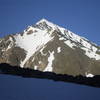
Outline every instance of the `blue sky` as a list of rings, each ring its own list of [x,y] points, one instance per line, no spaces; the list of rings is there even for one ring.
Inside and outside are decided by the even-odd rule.
[[[34,24],[38,21],[43,18],[45,18],[48,20],[53,22],[54,23],[64,27],[80,35],[85,37],[94,42],[100,45],[100,24],[100,0],[0,0],[0,37],[2,37],[8,34],[10,34],[22,31],[29,25],[33,25]]]
[[[80,35],[85,37],[94,42],[100,45],[100,0],[0,0],[0,37],[2,37],[8,34],[19,32],[23,31],[28,25],[32,25],[34,24],[41,19],[44,18],[52,22],[68,29]],[[100,100],[100,89],[98,88],[89,87],[85,86],[81,86],[69,83],[55,82],[47,80],[32,79],[28,79],[4,75],[0,75],[0,100]]]
[[[41,79],[27,78],[23,78],[16,76],[18,77],[7,75],[9,76],[5,75],[0,75],[0,100],[100,100],[100,88],[96,88],[92,87],[78,85],[70,83],[56,82],[55,82],[51,80]]]

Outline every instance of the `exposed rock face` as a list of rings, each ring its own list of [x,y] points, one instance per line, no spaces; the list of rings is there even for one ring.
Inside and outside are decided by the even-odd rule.
[[[0,59],[0,63],[4,63],[4,62],[8,63],[12,65],[20,65],[20,60],[24,59],[26,54],[25,53],[24,49],[20,48],[21,47],[16,47],[15,44],[15,40],[13,36],[14,35],[10,35],[6,37],[2,39],[1,38],[0,49],[0,57],[1,55]]]
[[[67,30],[49,22],[46,20],[44,19],[40,21],[33,26],[30,26],[20,34],[10,35],[4,38],[0,39],[0,63],[8,63],[15,66],[19,66],[23,68],[27,68],[25,67],[29,66],[29,68],[45,72],[47,71],[49,72],[53,72],[59,74],[66,74],[75,76],[80,75],[86,76],[88,77],[92,77],[95,75],[100,75],[100,47],[86,39],[75,34]]]

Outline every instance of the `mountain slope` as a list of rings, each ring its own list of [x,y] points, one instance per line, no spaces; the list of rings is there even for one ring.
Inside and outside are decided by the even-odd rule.
[[[100,47],[86,39],[82,37],[77,35],[70,31],[52,23],[44,19],[42,19],[34,25],[29,27],[21,33],[18,33],[14,35],[10,35],[4,38],[0,39],[0,56],[1,54],[0,61],[2,63],[8,63],[15,66],[19,66],[23,68],[27,68],[25,67],[29,66],[29,68],[45,72],[47,71],[49,72],[53,72],[59,74],[66,74],[75,76],[80,75],[82,75],[88,77],[92,77],[95,75],[99,75],[100,73]]]

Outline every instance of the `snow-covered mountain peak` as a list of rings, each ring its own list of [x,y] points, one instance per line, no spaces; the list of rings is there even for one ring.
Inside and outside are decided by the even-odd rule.
[[[49,22],[47,19],[43,18],[41,20],[36,23],[37,24],[44,22]]]
[[[45,19],[42,19],[36,23],[36,26],[40,29],[47,30],[47,29],[55,31],[53,30],[55,30],[59,32],[65,37],[68,39],[70,39],[76,42],[80,42],[80,39],[86,39],[82,37],[77,35],[78,34],[75,34],[72,32],[64,28],[49,21]]]
[[[38,49],[36,49],[38,46],[40,47],[45,44],[51,40],[52,40],[52,38],[51,34],[55,32],[53,31],[57,31],[58,33],[57,35],[59,36],[59,40],[62,41],[64,41],[65,44],[71,48],[74,49],[74,47],[82,49],[84,52],[85,50],[85,55],[86,55],[90,58],[96,58],[94,59],[98,60],[100,59],[100,55],[96,54],[98,53],[95,53],[99,51],[96,45],[95,45],[88,40],[70,31],[55,24],[54,24],[51,22],[45,19],[43,19],[39,21],[33,26],[28,26],[28,27],[24,32],[23,36],[22,37],[19,33],[16,37],[15,35],[16,45],[19,46],[29,52],[35,51],[34,52]],[[34,48],[32,47],[35,47],[35,50]]]
[[[36,23],[37,25],[41,23],[46,23],[48,25],[53,26],[55,25],[51,22],[43,18],[44,19],[42,19]]]
[[[6,62],[13,65],[18,65],[22,67],[26,67],[29,66],[29,68],[32,68],[36,70],[47,71],[58,73],[73,75],[84,75],[88,77],[93,77],[93,75],[100,73],[99,71],[98,73],[98,69],[100,66],[100,49],[99,47],[88,40],[72,32],[49,21],[45,19],[42,19],[34,25],[30,26],[29,26],[22,32],[18,34],[8,36],[3,39],[0,39],[0,53],[1,55],[0,62]],[[94,73],[94,68],[97,67],[95,72]]]
[[[58,25],[56,25],[49,21],[45,19],[42,19],[36,23],[36,26],[41,29],[43,30],[47,29],[45,30],[55,30],[57,26]]]

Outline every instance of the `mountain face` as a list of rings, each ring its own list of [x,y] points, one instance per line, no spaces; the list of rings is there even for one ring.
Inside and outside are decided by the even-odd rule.
[[[27,68],[27,67],[31,69],[38,70],[44,72],[53,72],[57,74],[65,74],[75,76],[82,75],[88,77],[92,77],[95,75],[100,75],[100,47],[86,39],[80,36],[79,36],[68,30],[52,23],[46,20],[47,19],[42,19],[34,25],[33,26],[29,26],[27,29],[20,33],[17,33],[13,35],[9,35],[5,37],[0,39],[0,63],[7,63],[13,66],[19,66],[22,68]]]

